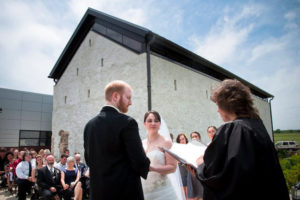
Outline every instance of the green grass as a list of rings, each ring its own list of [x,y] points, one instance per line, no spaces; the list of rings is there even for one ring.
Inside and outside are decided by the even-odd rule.
[[[300,132],[293,133],[289,133],[290,132],[286,133],[274,133],[274,143],[276,143],[278,141],[295,141],[299,144],[297,145],[300,145]]]

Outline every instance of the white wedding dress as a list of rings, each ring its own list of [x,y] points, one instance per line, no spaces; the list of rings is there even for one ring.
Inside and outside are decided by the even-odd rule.
[[[178,199],[175,192],[170,180],[167,175],[161,175],[160,173],[154,172],[149,172],[146,180],[142,179],[142,183],[145,200],[174,200]],[[148,151],[147,156],[150,160],[152,166],[165,165],[165,158],[164,153],[158,150],[153,150],[149,152]]]

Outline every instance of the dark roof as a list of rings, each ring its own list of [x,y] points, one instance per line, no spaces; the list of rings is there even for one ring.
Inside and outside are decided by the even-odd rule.
[[[145,52],[147,43],[150,43],[150,51],[182,64],[213,77],[221,81],[227,78],[240,80],[242,82],[250,88],[253,94],[262,98],[269,98],[274,96],[223,68],[182,47],[163,37],[145,28],[106,14],[102,12],[89,8],[88,9],[71,37],[48,77],[58,80],[64,72],[72,58],[89,31],[92,30],[115,42],[116,42],[138,54]]]

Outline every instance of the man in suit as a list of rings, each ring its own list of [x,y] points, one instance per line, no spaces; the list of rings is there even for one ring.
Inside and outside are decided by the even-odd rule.
[[[40,195],[47,199],[58,199],[58,196],[62,196],[61,195],[62,188],[60,180],[61,178],[61,174],[60,170],[54,167],[54,157],[50,154],[46,159],[48,164],[44,167],[38,170],[37,184],[38,184],[40,192]]]
[[[98,115],[89,121],[85,127],[84,132],[84,138],[85,160],[90,169],[90,200],[113,199],[128,199],[143,200],[144,198],[140,177],[147,178],[150,162],[145,154],[139,134],[137,122],[132,118],[124,114],[128,111],[128,108],[131,104],[131,87],[126,83],[122,81],[113,81],[106,86],[105,91],[105,96],[106,104]]]
[[[80,153],[76,153],[74,156],[75,161],[75,165],[74,163],[76,170],[79,170],[81,174],[81,178],[83,176],[86,169],[86,165],[85,164],[81,162],[81,157]]]

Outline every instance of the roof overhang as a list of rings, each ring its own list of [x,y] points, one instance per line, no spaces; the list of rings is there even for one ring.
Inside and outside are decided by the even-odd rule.
[[[58,81],[62,75],[75,54],[80,45],[90,30],[95,32],[122,45],[127,48],[139,54],[146,51],[146,45],[151,39],[150,51],[170,59],[213,77],[221,81],[228,78],[231,79],[236,79],[242,82],[250,88],[252,93],[257,96],[264,99],[273,98],[274,96],[243,79],[223,68],[182,47],[171,41],[154,33],[147,29],[115,17],[106,14],[96,10],[89,8],[88,9],[71,37],[48,77]]]

